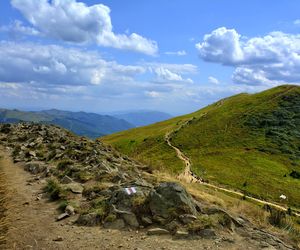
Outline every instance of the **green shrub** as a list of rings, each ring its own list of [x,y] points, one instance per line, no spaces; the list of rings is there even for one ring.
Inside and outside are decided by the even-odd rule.
[[[45,190],[49,195],[51,200],[58,200],[62,198],[63,197],[62,192],[63,194],[62,189],[59,184],[56,180],[50,179],[50,181],[49,179],[45,188]]]
[[[59,211],[64,212],[66,207],[70,204],[69,203],[67,200],[63,200],[59,203],[58,210],[61,210]]]
[[[67,160],[63,160],[58,163],[57,168],[60,170],[65,170],[66,167],[71,165],[74,163],[70,160],[66,159]]]

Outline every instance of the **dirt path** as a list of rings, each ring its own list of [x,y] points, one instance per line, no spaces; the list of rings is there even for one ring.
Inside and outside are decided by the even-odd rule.
[[[171,143],[171,135],[175,132],[173,131],[169,132],[165,135],[165,140],[169,146],[173,148],[176,152],[177,157],[184,162],[185,166],[185,168],[183,172],[179,175],[178,174],[178,179],[183,180],[189,183],[194,183],[196,182],[200,184],[208,187],[217,190],[236,195],[240,197],[244,197],[248,200],[256,202],[264,205],[268,205],[281,210],[286,211],[287,211],[287,208],[281,205],[271,202],[266,201],[246,195],[241,192],[226,188],[220,187],[216,185],[205,182],[200,178],[196,177],[191,170],[191,162],[189,158],[178,148]],[[184,124],[179,127],[179,128],[175,130],[178,131],[183,127],[187,125],[190,120],[187,120]],[[293,211],[294,215],[300,217],[300,213]]]
[[[104,250],[125,249],[140,250],[153,249],[157,250],[162,249],[166,250],[197,249],[260,249],[264,243],[251,238],[250,235],[243,237],[238,234],[227,234],[214,239],[180,240],[173,240],[171,236],[147,236],[146,231],[142,229],[135,231],[130,231],[126,230],[122,231],[105,229],[100,227],[81,227],[74,224],[77,216],[73,216],[57,223],[55,219],[58,214],[56,203],[49,202],[43,194],[42,189],[45,184],[43,180],[39,180],[34,176],[24,171],[21,164],[14,164],[6,153],[0,147],[0,153],[3,157],[0,161],[0,167],[7,177],[6,181],[6,185],[9,189],[9,208],[8,215],[9,227],[7,239],[7,245],[4,249],[70,249],[74,250],[79,249],[99,249]]]

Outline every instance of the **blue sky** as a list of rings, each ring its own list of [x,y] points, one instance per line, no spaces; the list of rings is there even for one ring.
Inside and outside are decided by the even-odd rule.
[[[121,110],[147,109],[164,111],[175,115],[194,111],[221,98],[243,92],[256,92],[282,84],[297,84],[300,79],[300,28],[299,1],[285,0],[246,1],[230,0],[225,1],[215,0],[206,1],[184,0],[113,0],[109,1],[57,0],[2,0],[0,4],[0,107],[32,110],[55,108],[76,111],[80,110],[100,113]]]

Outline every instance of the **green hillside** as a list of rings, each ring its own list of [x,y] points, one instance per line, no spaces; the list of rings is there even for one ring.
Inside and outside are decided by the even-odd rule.
[[[209,181],[240,190],[257,197],[278,201],[281,194],[285,194],[288,198],[288,205],[300,207],[300,178],[300,147],[300,86],[283,85],[257,94],[240,94],[220,101],[194,113],[169,120],[145,127],[133,129],[104,137],[103,141],[112,145],[120,151],[148,164],[154,169],[162,169],[177,174],[184,169],[184,165],[176,156],[175,151],[166,144],[164,137],[167,132],[180,128],[172,137],[172,144],[177,147],[191,159],[193,172]]]

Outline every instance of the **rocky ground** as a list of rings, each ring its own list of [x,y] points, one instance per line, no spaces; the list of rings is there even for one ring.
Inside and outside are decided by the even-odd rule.
[[[53,126],[26,124],[0,125],[0,140],[3,158],[0,165],[7,176],[7,183],[10,188],[11,206],[6,213],[10,224],[7,240],[7,249],[116,249],[228,249],[297,249],[291,242],[284,242],[278,237],[255,227],[245,218],[231,214],[217,207],[199,202],[180,185],[174,182],[160,182],[149,172],[147,167],[131,160],[99,142],[75,136],[60,128]],[[10,159],[5,152],[10,152]]]

